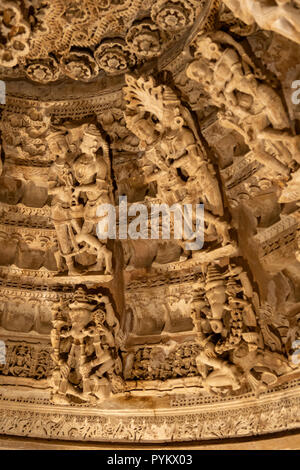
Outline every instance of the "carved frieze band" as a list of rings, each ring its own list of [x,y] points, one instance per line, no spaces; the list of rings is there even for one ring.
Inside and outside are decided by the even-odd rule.
[[[1,406],[0,415],[0,434],[13,435],[40,438],[72,440],[128,442],[164,442],[214,439],[219,438],[230,438],[271,433],[295,429],[300,427],[300,392],[295,390],[282,396],[270,396],[258,405],[252,400],[241,405],[222,405],[221,409],[215,404],[211,406],[195,407],[176,412],[173,408],[169,413],[157,411],[155,417],[152,412],[146,413],[139,412],[126,414],[119,411],[103,413],[95,410],[87,411],[83,409],[76,413],[75,409],[63,412],[59,406],[56,410],[47,410],[43,407],[33,406],[27,403],[26,410],[22,407],[6,403]]]

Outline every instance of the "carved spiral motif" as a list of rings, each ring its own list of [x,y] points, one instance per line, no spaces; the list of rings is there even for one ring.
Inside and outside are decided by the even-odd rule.
[[[96,50],[94,55],[99,67],[109,74],[113,75],[120,74],[127,70],[129,66],[134,65],[135,61],[133,54],[131,54],[126,45],[121,39],[116,39],[112,41],[108,40],[104,40]]]
[[[29,49],[28,43],[30,31],[29,25],[22,17],[19,7],[12,2],[0,0],[0,65],[8,67],[15,66],[18,62],[19,57],[23,57],[28,53]]]
[[[49,57],[48,59],[44,59],[29,61],[25,67],[25,72],[28,78],[34,81],[44,84],[55,81],[59,78],[59,70],[57,62],[52,58]]]
[[[177,31],[189,26],[193,23],[195,17],[195,13],[193,7],[187,1],[183,0],[160,0],[153,5],[151,13],[152,20],[163,30],[172,32]]]
[[[92,56],[86,52],[76,52],[74,51],[65,56],[61,60],[61,64],[62,68],[66,75],[75,80],[88,81],[97,76],[99,71],[98,66]]]
[[[149,20],[139,22],[133,25],[129,30],[126,37],[126,41],[131,51],[135,53],[137,57],[149,59],[158,55],[161,53],[162,45],[162,41],[159,30],[156,25]]]

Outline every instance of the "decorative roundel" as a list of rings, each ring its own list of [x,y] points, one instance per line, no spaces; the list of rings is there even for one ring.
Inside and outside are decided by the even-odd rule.
[[[62,68],[66,75],[75,80],[88,81],[94,78],[98,75],[99,69],[97,64],[92,55],[86,52],[78,51],[73,51],[61,59],[61,64]]]
[[[94,54],[96,61],[100,68],[109,74],[114,75],[120,74],[125,72],[129,67],[133,66],[136,62],[134,56],[128,49],[125,43],[122,39],[115,39],[113,40],[105,40],[99,45]]]
[[[163,30],[171,32],[175,32],[187,27],[191,25],[195,18],[195,12],[193,8],[188,1],[184,0],[158,0],[153,6],[151,12],[151,17],[154,22]]]

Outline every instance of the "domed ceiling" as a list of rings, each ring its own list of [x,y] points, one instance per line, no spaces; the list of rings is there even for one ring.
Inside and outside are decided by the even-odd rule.
[[[246,0],[0,0],[0,100],[1,104],[0,231],[0,434],[79,441],[156,443],[250,436],[300,428],[300,250],[299,246],[300,154],[300,1]],[[184,209],[184,230],[172,213]]]
[[[19,2],[2,1],[1,24],[2,28],[1,37],[1,66],[8,68],[7,72],[11,74],[13,66],[13,76],[25,76],[35,82],[46,84],[67,77],[75,80],[90,81],[99,76],[107,75],[118,75],[129,70],[138,69],[146,63],[162,55],[185,41],[194,24],[203,22],[207,18],[210,2],[206,0],[172,1],[135,1],[129,0],[117,1],[73,1],[55,0],[51,2],[29,1]]]

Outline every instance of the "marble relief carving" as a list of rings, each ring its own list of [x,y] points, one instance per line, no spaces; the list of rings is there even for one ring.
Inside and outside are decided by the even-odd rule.
[[[22,0],[0,0],[0,79],[6,83],[5,103],[0,105],[0,339],[6,348],[0,367],[0,433],[43,438],[106,441],[170,442],[248,436],[299,428],[300,260],[299,215],[300,105],[295,98],[300,56],[300,3],[296,0],[265,2],[261,0],[124,0],[120,1]],[[138,206],[150,217],[154,208],[204,204],[203,247],[187,249],[188,233],[176,238],[176,219],[170,219],[170,237],[152,237],[148,218],[136,237],[122,236],[122,201],[126,200],[128,226]],[[103,204],[115,213],[116,237],[99,237],[97,226],[109,213],[96,211]],[[192,212],[190,223],[194,239],[199,235],[196,212]],[[156,222],[162,236],[165,221],[158,211]]]

